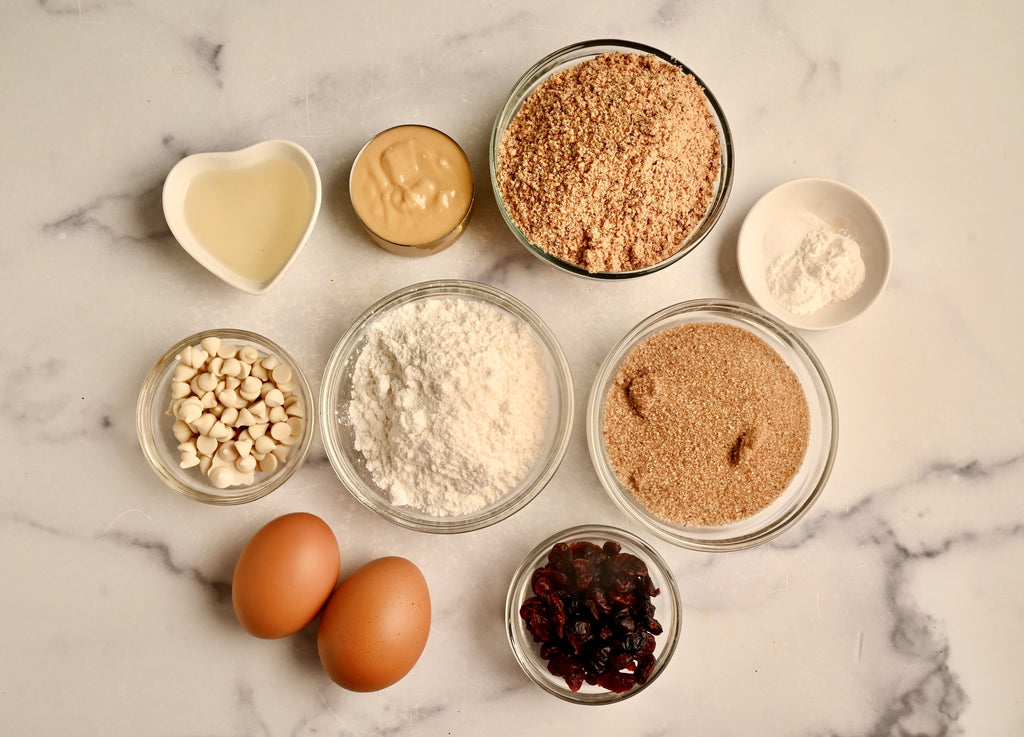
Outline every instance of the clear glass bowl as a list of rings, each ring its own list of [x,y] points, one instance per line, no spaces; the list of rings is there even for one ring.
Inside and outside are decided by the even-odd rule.
[[[582,277],[608,280],[633,278],[656,272],[678,261],[695,248],[710,232],[721,216],[730,193],[733,181],[734,155],[731,130],[717,99],[700,77],[674,57],[656,48],[628,41],[611,39],[599,39],[574,44],[556,51],[540,60],[523,75],[513,87],[495,121],[490,139],[489,164],[491,182],[498,208],[511,231],[530,253],[562,270]],[[515,222],[505,205],[497,180],[498,151],[505,130],[516,116],[526,99],[552,74],[603,54],[613,52],[632,53],[655,56],[682,69],[686,73],[692,75],[703,90],[718,132],[721,152],[721,166],[714,195],[701,221],[675,253],[661,261],[648,267],[631,271],[603,272],[592,272],[556,257],[532,243]]]
[[[304,463],[311,445],[316,425],[314,397],[303,371],[291,355],[268,338],[245,330],[222,328],[202,331],[183,339],[173,346],[159,359],[146,376],[137,401],[137,432],[145,457],[156,474],[173,489],[196,500],[215,505],[230,505],[246,503],[262,498],[282,485]],[[178,441],[172,433],[173,418],[166,414],[171,400],[171,382],[177,362],[176,356],[186,347],[199,345],[207,337],[215,337],[239,347],[253,346],[263,355],[272,354],[289,367],[296,382],[294,392],[303,400],[306,415],[301,439],[293,445],[288,457],[271,474],[257,471],[254,484],[217,488],[197,467],[182,469],[179,464]]]
[[[557,470],[568,446],[574,410],[572,381],[568,363],[553,333],[530,308],[504,292],[482,284],[459,280],[438,280],[415,284],[397,291],[374,304],[356,320],[337,344],[328,360],[321,389],[320,406],[321,437],[329,459],[341,482],[360,503],[398,525],[425,532],[456,533],[479,529],[499,522],[522,508],[537,496]],[[544,438],[534,465],[518,485],[492,504],[470,514],[444,517],[427,514],[411,507],[394,505],[389,497],[374,481],[361,453],[354,446],[354,431],[348,415],[352,392],[352,377],[354,366],[366,343],[368,327],[386,313],[408,303],[447,297],[483,301],[523,321],[536,337],[544,361],[551,404]]]
[[[613,348],[598,371],[589,398],[586,421],[588,444],[592,461],[602,486],[621,510],[661,537],[683,547],[704,551],[724,551],[748,548],[772,539],[796,523],[810,508],[824,489],[836,457],[838,438],[838,411],[832,388],[823,366],[804,340],[777,319],[758,308],[732,301],[706,299],[684,302],[661,310],[642,321],[625,335]],[[603,430],[606,398],[622,363],[635,347],[651,336],[672,327],[691,322],[721,322],[745,329],[763,340],[783,358],[799,379],[808,403],[810,418],[809,446],[801,466],[789,485],[772,504],[757,514],[728,525],[703,527],[689,527],[666,521],[648,511],[621,482],[610,464]]]
[[[678,588],[667,563],[652,547],[634,534],[615,527],[602,525],[583,525],[561,531],[544,540],[525,557],[513,575],[506,601],[506,633],[515,658],[525,673],[544,690],[566,701],[587,705],[598,705],[618,702],[635,695],[651,685],[666,668],[677,646],[681,627],[681,603]],[[532,596],[532,578],[534,571],[548,563],[548,554],[557,542],[587,541],[600,545],[607,541],[617,542],[624,552],[634,554],[646,563],[652,580],[661,592],[651,600],[655,606],[655,617],[663,627],[663,633],[656,637],[656,665],[648,681],[623,693],[616,693],[584,683],[576,693],[568,687],[564,679],[549,672],[546,661],[540,657],[540,648],[526,628],[519,611],[522,603]]]

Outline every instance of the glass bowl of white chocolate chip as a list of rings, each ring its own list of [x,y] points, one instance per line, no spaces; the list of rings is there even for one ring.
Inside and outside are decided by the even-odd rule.
[[[315,406],[309,384],[297,363],[283,348],[263,336],[240,329],[213,329],[191,335],[171,347],[147,374],[137,403],[137,429],[143,452],[154,471],[165,483],[186,496],[209,504],[230,505],[253,501],[269,494],[291,477],[309,453],[315,426]]]

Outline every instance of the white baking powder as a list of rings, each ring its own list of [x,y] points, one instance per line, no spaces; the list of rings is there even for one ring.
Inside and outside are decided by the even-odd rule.
[[[794,314],[809,315],[829,304],[849,299],[861,288],[865,277],[865,266],[861,256],[859,244],[847,234],[834,230],[825,222],[811,213],[800,213],[776,224],[766,235],[766,249],[768,253],[782,251],[770,264],[767,273],[767,283],[772,296],[786,309]]]
[[[404,304],[374,322],[354,368],[349,417],[355,431],[355,442],[376,484],[390,495],[392,501],[437,516],[464,515],[490,504],[515,487],[532,466],[545,433],[549,401],[545,368],[536,338],[527,324],[487,303],[468,299],[440,297]]]

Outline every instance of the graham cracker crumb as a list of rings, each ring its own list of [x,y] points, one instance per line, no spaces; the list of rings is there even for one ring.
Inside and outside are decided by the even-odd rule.
[[[713,197],[721,166],[719,134],[703,91],[691,74],[654,56],[613,52],[593,58],[553,74],[528,97],[499,143],[497,174],[499,189],[511,217],[533,244],[562,260],[593,272],[631,271],[655,265],[675,253],[701,221]]]

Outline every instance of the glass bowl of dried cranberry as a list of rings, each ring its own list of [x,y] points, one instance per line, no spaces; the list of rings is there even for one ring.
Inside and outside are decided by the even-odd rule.
[[[674,578],[662,557],[642,539],[622,529],[601,525],[584,525],[564,530],[543,541],[525,557],[513,576],[506,603],[507,634],[512,651],[524,672],[543,689],[568,702],[591,705],[613,703],[635,695],[649,686],[666,667],[676,647],[680,629],[681,600]]]

